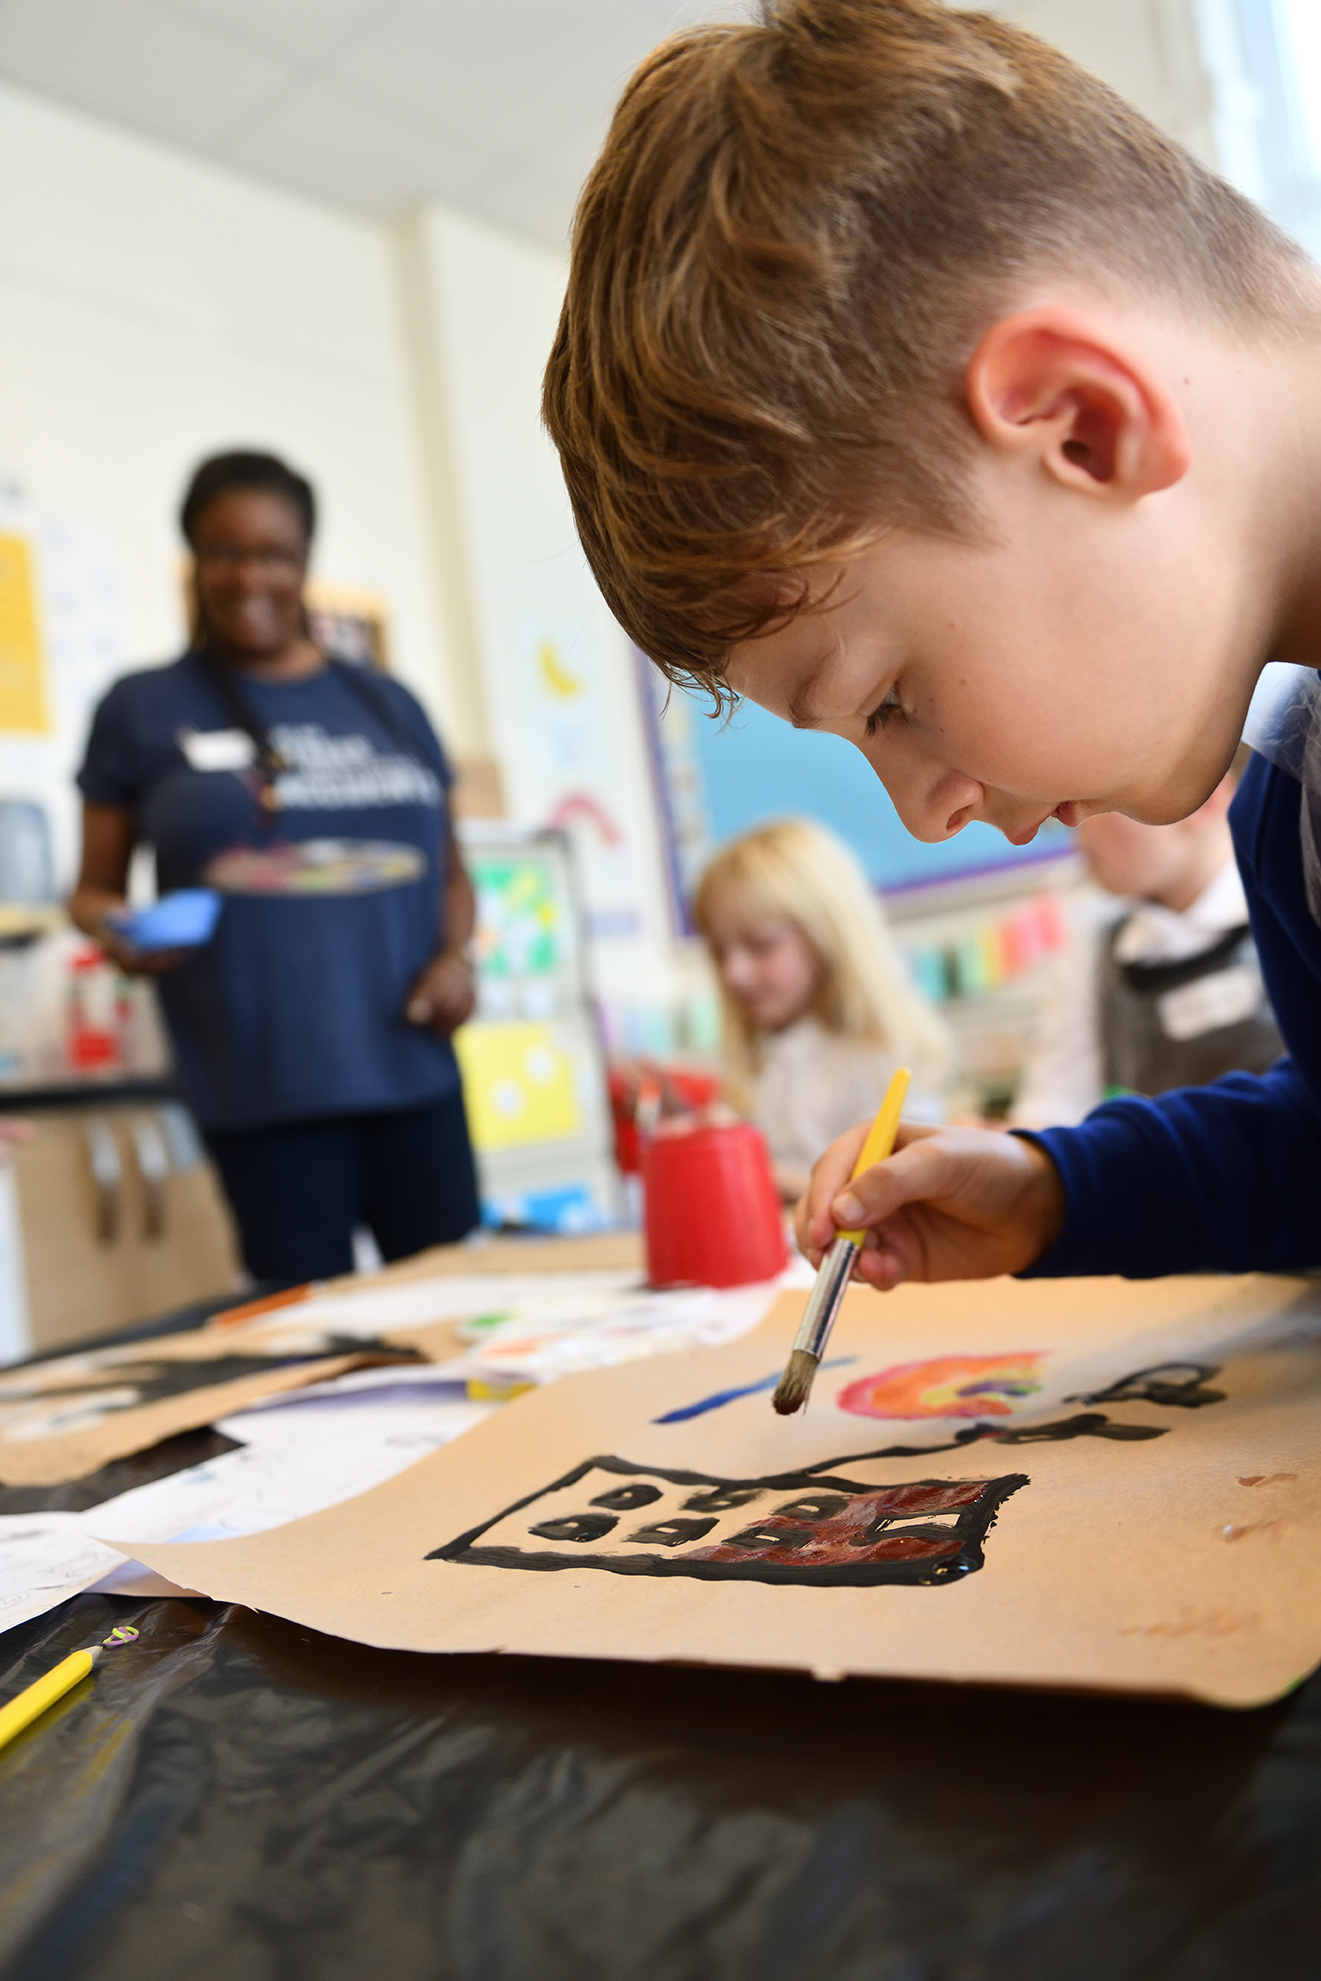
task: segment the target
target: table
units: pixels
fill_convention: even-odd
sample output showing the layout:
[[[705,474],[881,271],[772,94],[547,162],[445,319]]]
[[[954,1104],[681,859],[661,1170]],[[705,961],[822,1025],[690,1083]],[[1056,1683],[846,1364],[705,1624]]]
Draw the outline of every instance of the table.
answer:
[[[0,1976],[12,1981],[588,1981],[1315,1981],[1321,1974],[1321,1676],[1272,1709],[1238,1715],[1182,1704],[859,1680],[824,1685],[798,1676],[674,1666],[378,1652],[225,1604],[83,1597],[0,1637],[0,1701],[122,1620],[143,1634],[0,1757]],[[42,1491],[41,1504],[79,1506],[225,1447],[217,1432],[200,1431],[118,1464],[113,1478]]]
[[[215,1981],[376,1981],[828,1981],[1302,1981],[1321,1970],[1321,1680],[1278,1707],[1240,1716],[1180,1705],[667,1667],[377,1652],[225,1605],[83,1596],[4,1639],[0,1687],[6,1697],[73,1648],[132,1620],[143,1635],[0,1759],[0,1962],[9,1981],[150,1981],[189,1974]]]

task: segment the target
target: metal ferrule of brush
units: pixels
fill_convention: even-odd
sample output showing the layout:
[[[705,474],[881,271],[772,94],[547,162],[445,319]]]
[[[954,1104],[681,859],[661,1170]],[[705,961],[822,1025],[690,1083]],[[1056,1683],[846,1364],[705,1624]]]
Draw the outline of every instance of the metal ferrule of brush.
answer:
[[[820,1361],[850,1280],[853,1266],[861,1248],[852,1238],[838,1235],[822,1261],[794,1343],[795,1350],[807,1352]]]

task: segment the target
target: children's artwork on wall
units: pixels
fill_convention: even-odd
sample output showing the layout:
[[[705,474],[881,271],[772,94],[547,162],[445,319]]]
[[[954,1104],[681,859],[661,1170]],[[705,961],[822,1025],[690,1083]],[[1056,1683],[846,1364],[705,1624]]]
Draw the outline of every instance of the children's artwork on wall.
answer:
[[[31,547],[23,535],[0,533],[0,730],[36,733],[47,733],[51,726],[46,685],[46,657],[41,639]]]
[[[454,1041],[460,1065],[474,1146],[480,1151],[565,1140],[575,1135],[583,1124],[573,1061],[550,1022],[486,1022],[461,1028]]]
[[[218,1544],[137,1546],[132,1535],[101,1535],[179,1583],[373,1645],[437,1652],[494,1651],[803,1668],[822,1677],[867,1674],[1182,1694],[1231,1706],[1278,1698],[1321,1661],[1321,1594],[1313,1569],[1321,1534],[1321,1291],[1309,1282],[1257,1277],[1034,1282],[850,1291],[806,1412],[781,1420],[768,1396],[790,1346],[804,1296],[786,1294],[760,1329],[731,1345],[600,1370],[528,1395],[376,1491],[268,1535]]]

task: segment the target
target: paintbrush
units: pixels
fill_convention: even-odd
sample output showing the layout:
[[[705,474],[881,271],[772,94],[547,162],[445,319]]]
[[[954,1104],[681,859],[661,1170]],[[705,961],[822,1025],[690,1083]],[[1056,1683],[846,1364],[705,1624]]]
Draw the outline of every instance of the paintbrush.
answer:
[[[792,1415],[806,1404],[865,1236],[865,1230],[840,1230],[823,1258],[787,1365],[772,1398],[777,1414]],[[891,1155],[904,1100],[912,1075],[902,1067],[895,1072],[853,1169],[851,1181]]]

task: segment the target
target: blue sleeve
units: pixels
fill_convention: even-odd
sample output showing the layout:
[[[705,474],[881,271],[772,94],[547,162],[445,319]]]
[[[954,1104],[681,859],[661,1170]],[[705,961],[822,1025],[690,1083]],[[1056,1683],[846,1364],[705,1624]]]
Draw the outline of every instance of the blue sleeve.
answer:
[[[126,680],[113,685],[96,709],[83,762],[76,781],[85,798],[95,804],[133,809],[141,796],[145,781],[144,755],[136,736]]]
[[[1321,1115],[1291,1058],[1284,1058],[1262,1076],[1234,1072],[1207,1086],[1176,1089],[1153,1100],[1130,1097],[1105,1103],[1077,1126],[1022,1134],[1048,1151],[1061,1174],[1067,1201],[1064,1225],[1056,1242],[1023,1277],[1117,1274],[1137,1278],[1193,1271],[1293,1271],[1321,1266]]]

